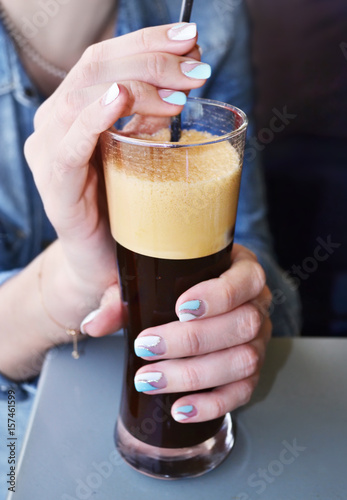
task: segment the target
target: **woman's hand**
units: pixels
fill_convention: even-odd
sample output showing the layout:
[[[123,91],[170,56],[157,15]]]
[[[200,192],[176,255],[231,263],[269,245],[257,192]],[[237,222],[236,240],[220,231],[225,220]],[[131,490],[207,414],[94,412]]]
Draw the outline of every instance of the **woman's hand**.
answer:
[[[180,112],[185,99],[185,92],[202,85],[208,76],[209,66],[198,63],[199,53],[196,43],[196,29],[194,24],[178,24],[145,29],[91,46],[85,53],[53,95],[39,109],[35,118],[35,131],[26,142],[25,155],[31,168],[47,214],[57,232],[65,260],[78,289],[93,292],[100,297],[106,288],[117,282],[117,277],[108,222],[103,182],[94,157],[94,152],[100,134],[111,126],[119,117],[136,113],[143,115],[171,116]]]
[[[159,360],[141,368],[136,374],[135,383],[137,390],[141,391],[148,386],[146,374],[151,374],[149,378],[153,380],[153,371],[159,380],[148,394],[186,392],[191,393],[176,401],[172,409],[172,414],[175,419],[182,422],[199,422],[216,418],[248,402],[258,381],[260,369],[263,363],[267,344],[270,338],[272,328],[268,313],[271,301],[271,294],[266,284],[265,274],[253,253],[244,247],[234,243],[231,268],[218,278],[203,282],[189,289],[177,301],[176,312],[181,321],[171,323],[147,329],[138,336],[135,342],[135,353],[144,359],[152,361]],[[103,330],[110,331],[114,313],[112,293],[105,297],[99,313],[86,327],[89,334],[99,335]],[[194,393],[194,391],[212,388],[211,391]]]
[[[182,108],[174,99],[184,99],[184,92],[202,85],[209,74],[207,65],[199,65],[194,28],[191,24],[183,28],[172,25],[147,29],[95,45],[88,49],[57,90],[40,108],[35,118],[35,132],[27,141],[25,151],[48,216],[57,232],[65,260],[80,290],[87,290],[99,297],[106,291],[100,313],[86,327],[87,333],[93,334],[95,325],[99,323],[98,333],[108,333],[119,325],[120,304],[113,250],[107,217],[102,179],[94,157],[94,152],[100,134],[114,123],[119,117],[137,113],[141,115],[171,116],[180,112]],[[203,282],[184,293],[177,302],[177,314],[184,320],[196,316],[193,321],[181,321],[146,330],[137,338],[136,347],[140,355],[154,337],[159,347],[157,363],[141,368],[137,374],[137,386],[141,391],[141,382],[149,371],[161,374],[162,388],[149,392],[192,392],[177,401],[172,409],[174,417],[181,421],[193,422],[208,420],[222,415],[248,400],[257,382],[272,324],[263,310],[270,301],[270,293],[265,284],[265,277],[253,254],[244,248],[234,245],[232,267],[218,279]],[[111,310],[109,297],[113,297],[112,289],[117,297]],[[214,388],[211,392],[196,393],[191,391]]]

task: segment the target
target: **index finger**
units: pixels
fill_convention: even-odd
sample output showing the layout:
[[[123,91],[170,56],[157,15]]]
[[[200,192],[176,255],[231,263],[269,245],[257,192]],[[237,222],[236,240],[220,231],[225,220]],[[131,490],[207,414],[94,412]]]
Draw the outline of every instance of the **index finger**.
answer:
[[[258,262],[254,253],[239,245],[234,245],[232,256],[232,264],[230,268],[219,277],[197,284],[182,294],[177,301],[176,306],[176,313],[181,321],[188,321],[209,316],[215,316],[229,312],[235,309],[241,305],[253,300],[262,292],[266,284],[266,278],[264,270]]]
[[[191,54],[191,57],[198,56],[196,49],[197,31],[195,23],[176,23],[157,27],[145,28],[125,35],[100,42],[88,47],[81,58],[72,69],[64,80],[56,90],[40,107],[35,116],[34,122],[35,128],[41,123],[46,116],[50,114],[57,99],[64,91],[89,86],[91,82],[85,81],[81,81],[81,76],[85,75],[93,64],[96,65],[94,70],[98,70],[98,64],[104,62],[120,59],[124,60],[128,57],[138,54],[143,54],[153,52],[163,52],[170,53],[174,55],[182,55]],[[115,77],[112,81],[116,81]]]
[[[141,53],[158,52],[162,51],[178,55],[185,55],[194,48],[197,38],[197,28],[195,23],[175,23],[173,24],[145,28],[111,39],[94,44],[87,48],[85,52],[84,57],[92,62],[102,60],[106,61],[118,57],[125,57]]]

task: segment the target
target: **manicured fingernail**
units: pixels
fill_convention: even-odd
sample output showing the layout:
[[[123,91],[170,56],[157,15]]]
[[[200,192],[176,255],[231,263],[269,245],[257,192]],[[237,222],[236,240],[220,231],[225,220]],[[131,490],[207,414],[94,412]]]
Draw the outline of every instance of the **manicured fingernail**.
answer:
[[[197,411],[195,407],[191,405],[186,405],[174,409],[172,413],[173,417],[177,422],[181,422],[186,420],[192,417],[197,415]]]
[[[165,388],[167,386],[167,382],[164,376],[161,372],[147,372],[136,375],[134,381],[136,390],[139,392],[143,392],[156,390]]]
[[[168,34],[169,39],[177,41],[181,41],[188,40],[195,38],[197,33],[197,28],[195,23],[179,23],[169,29]]]
[[[85,330],[85,329],[89,323],[91,323],[99,313],[100,313],[101,309],[96,309],[87,315],[83,320],[80,325],[80,332],[83,334],[87,334],[87,332]]]
[[[158,93],[162,100],[163,100],[168,103],[176,105],[183,105],[186,103],[187,99],[186,94],[182,92],[178,91],[169,90],[165,89],[160,89]]]
[[[185,322],[200,318],[206,313],[206,306],[204,302],[199,300],[192,300],[184,303],[179,306],[178,311],[179,309],[178,316],[180,321]]]
[[[119,87],[117,83],[113,83],[106,93],[103,98],[103,105],[107,106],[108,105],[115,101],[119,95],[120,92]]]
[[[165,354],[166,350],[164,341],[161,337],[157,336],[144,336],[136,339],[134,343],[135,354],[139,357],[149,357],[161,355]]]
[[[211,75],[211,67],[210,65],[206,63],[202,63],[195,61],[186,61],[182,63],[181,64],[181,68],[183,73],[187,76],[194,79],[208,79]]]

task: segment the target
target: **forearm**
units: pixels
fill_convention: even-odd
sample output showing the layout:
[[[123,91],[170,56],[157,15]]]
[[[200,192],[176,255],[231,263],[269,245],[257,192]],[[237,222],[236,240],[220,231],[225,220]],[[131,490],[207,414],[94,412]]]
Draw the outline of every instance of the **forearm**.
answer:
[[[67,328],[78,329],[81,321],[87,314],[97,306],[102,292],[91,285],[88,289],[76,280],[65,259],[59,241],[56,241],[21,272],[5,283],[0,288],[0,372],[14,380],[25,380],[39,373],[46,351],[56,345],[71,341],[65,330],[56,324],[52,319]]]

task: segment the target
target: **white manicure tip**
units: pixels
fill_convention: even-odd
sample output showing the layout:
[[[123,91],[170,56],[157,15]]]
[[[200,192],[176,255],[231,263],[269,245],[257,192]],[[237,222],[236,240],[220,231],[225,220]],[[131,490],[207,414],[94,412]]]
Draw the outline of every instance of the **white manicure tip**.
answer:
[[[97,309],[88,314],[82,321],[80,325],[80,330],[82,334],[86,334],[86,332],[84,330],[84,326],[91,322],[96,316],[100,313],[101,309]]]
[[[194,315],[189,313],[179,313],[179,321],[182,322],[192,321],[193,320],[198,318]]]
[[[193,23],[184,24],[186,23],[180,23],[182,24],[177,25],[172,28],[171,28],[169,36],[172,40],[181,41],[190,40],[196,37],[197,31],[196,25]]]
[[[135,340],[135,347],[143,346],[144,347],[154,347],[158,345],[160,343],[161,339],[160,337],[154,336],[143,336],[145,337],[141,337]]]
[[[160,372],[146,372],[135,376],[136,381],[140,382],[142,381],[150,383],[153,382],[159,382],[162,377],[162,373]]]
[[[119,88],[117,83],[114,83],[109,89],[105,95],[104,97],[103,104],[107,106],[107,105],[111,104],[114,100],[116,100],[119,94]]]
[[[174,420],[178,422],[186,420],[190,417],[181,413],[175,413],[173,416]]]

